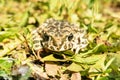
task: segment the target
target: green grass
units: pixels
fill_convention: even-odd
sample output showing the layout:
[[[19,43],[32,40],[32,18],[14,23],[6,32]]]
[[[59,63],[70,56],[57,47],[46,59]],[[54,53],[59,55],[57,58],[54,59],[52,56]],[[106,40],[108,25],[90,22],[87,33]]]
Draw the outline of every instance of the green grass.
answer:
[[[120,44],[120,16],[119,18],[120,12],[120,0],[65,0],[12,0],[0,0],[0,79],[3,79],[8,78],[9,80],[13,79],[14,80],[24,80],[30,77],[31,76],[36,78],[34,79],[38,79],[36,77],[31,75],[32,72],[40,74],[38,78],[43,77],[47,78],[43,74],[44,72],[56,79],[65,78],[67,77],[70,78],[72,74],[72,72],[79,72],[81,75],[83,80],[119,80],[120,78]],[[50,64],[46,62],[54,63],[54,65],[49,65],[47,69],[40,61],[37,61],[38,64],[32,62],[36,60],[37,57],[33,51],[32,45],[31,32],[33,30],[41,24],[47,19],[51,17],[60,20],[66,20],[72,23],[74,23],[79,25],[87,30],[87,37],[88,35],[89,44],[85,49],[85,51],[82,51],[78,54],[74,54],[69,51],[68,51],[61,53],[55,53],[42,57],[42,61],[46,61],[45,65],[46,65]],[[57,71],[51,72],[55,74],[49,74],[51,73],[48,69],[48,68],[53,69],[49,66],[53,66],[57,70],[58,67],[62,67],[56,72]],[[24,72],[19,71],[21,70],[22,68]],[[61,57],[65,57],[63,58],[61,60]],[[29,67],[29,69],[27,68],[25,67]],[[18,75],[21,74],[23,75]]]

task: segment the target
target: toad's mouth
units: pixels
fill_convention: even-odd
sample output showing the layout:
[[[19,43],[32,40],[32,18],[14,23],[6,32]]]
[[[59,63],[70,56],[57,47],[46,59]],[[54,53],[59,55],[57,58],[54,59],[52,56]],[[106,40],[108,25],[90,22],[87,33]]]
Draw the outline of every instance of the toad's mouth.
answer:
[[[58,53],[56,54],[63,54],[72,55],[76,54],[72,51],[70,50],[72,49],[62,50],[57,51],[59,50],[52,50],[47,48],[44,50],[52,53],[56,53],[54,54]]]
[[[56,50],[54,49],[44,48],[50,51],[59,52],[63,52],[69,50],[71,49],[63,50],[58,50],[60,49]]]
[[[48,50],[54,52],[64,52],[70,50],[71,50],[71,48],[67,49],[57,48],[52,48],[44,47],[45,50]]]

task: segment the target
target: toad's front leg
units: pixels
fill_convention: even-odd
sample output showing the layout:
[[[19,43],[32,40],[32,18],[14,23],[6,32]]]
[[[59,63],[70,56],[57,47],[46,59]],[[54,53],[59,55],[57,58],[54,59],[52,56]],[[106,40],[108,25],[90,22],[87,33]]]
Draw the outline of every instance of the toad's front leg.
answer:
[[[37,53],[35,54],[39,60],[41,60],[40,54],[43,51],[43,46],[42,46],[41,41],[42,41],[42,37],[41,37],[41,34],[38,32],[38,30],[35,30],[32,32],[32,39],[33,39],[33,48],[35,50],[35,53]],[[37,55],[36,54],[37,54]]]

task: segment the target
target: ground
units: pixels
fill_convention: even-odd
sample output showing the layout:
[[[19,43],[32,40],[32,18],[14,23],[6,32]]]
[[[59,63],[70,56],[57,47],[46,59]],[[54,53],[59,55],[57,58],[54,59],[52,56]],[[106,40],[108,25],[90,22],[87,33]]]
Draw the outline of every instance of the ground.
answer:
[[[40,80],[44,79],[57,80],[69,80],[67,79],[76,80],[120,80],[120,44],[120,1],[118,0],[101,0],[103,1],[97,0],[0,0],[0,80],[7,80],[5,79],[12,80],[36,80],[36,79]],[[87,36],[89,43],[89,45],[83,50],[82,50],[77,54],[72,53],[71,51],[61,52],[49,52],[51,53],[43,52],[42,54],[38,55],[36,53],[33,49],[33,45],[31,37],[32,37],[31,32],[35,29],[41,24],[48,18],[54,18],[60,20],[66,20],[70,22],[78,25],[82,28],[84,28],[87,32]]]

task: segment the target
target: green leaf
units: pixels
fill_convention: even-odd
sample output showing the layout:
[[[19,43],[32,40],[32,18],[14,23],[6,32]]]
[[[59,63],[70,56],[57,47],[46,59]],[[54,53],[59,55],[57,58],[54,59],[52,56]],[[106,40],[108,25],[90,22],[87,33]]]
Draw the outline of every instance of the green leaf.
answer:
[[[115,57],[112,57],[106,64],[104,68],[104,71],[106,71],[113,62],[115,59]]]
[[[13,60],[10,58],[0,58],[0,69],[3,70],[8,74],[12,73],[11,72],[11,68],[13,63]]]
[[[110,66],[115,73],[116,71],[116,74],[113,73],[114,76],[118,76],[116,75],[120,76],[120,71],[118,71],[120,67],[120,53],[114,54],[116,53],[109,53],[108,58],[108,60],[111,60],[113,57],[114,60],[111,64]]]
[[[4,70],[0,70],[0,76],[4,77],[5,76],[6,78],[7,75],[5,71]]]
[[[97,53],[103,52],[107,51],[107,46],[101,43],[102,44],[97,44],[93,49],[88,51],[89,52],[86,52],[82,55],[85,55]]]
[[[109,78],[105,76],[106,77],[100,77],[97,79],[95,80],[109,80]]]
[[[70,50],[68,50],[61,53],[69,56],[71,56],[75,54],[75,53]]]
[[[63,59],[64,60],[55,58],[53,54],[52,54],[47,56],[43,58],[42,57],[42,61],[67,61]]]
[[[113,52],[117,52],[118,51],[119,53],[120,49],[120,40],[118,40],[114,43],[113,43],[109,49],[109,51]]]
[[[50,2],[49,6],[51,11],[55,10],[58,6],[57,4],[60,3],[58,4],[62,4],[58,1],[60,0],[49,0],[49,4]]]
[[[70,66],[67,67],[68,70],[77,72],[81,71],[85,71],[83,70],[90,68],[86,65],[78,64],[73,62]]]
[[[30,14],[29,11],[26,11],[23,15],[23,17],[19,25],[21,27],[25,27],[27,25]]]
[[[97,58],[99,58],[97,62],[93,65],[91,66],[89,72],[103,72],[105,67],[105,63],[106,57],[108,55],[104,54],[100,54],[102,55],[96,55],[100,57]]]
[[[7,38],[11,38],[11,37],[15,36],[16,32],[8,31],[1,31],[0,34],[0,42]]]
[[[88,31],[92,33],[98,33],[97,29],[94,29],[96,28],[92,26],[88,26]]]
[[[74,56],[73,57],[72,61],[75,62],[85,64],[94,64],[104,56],[105,55],[93,55],[86,57],[84,57],[80,54],[78,54]]]
[[[3,79],[0,78],[1,80],[5,79],[3,80],[7,79],[11,80],[12,79],[9,75],[8,77],[8,73],[7,75],[6,72],[4,70],[0,70],[0,77],[3,77]]]

